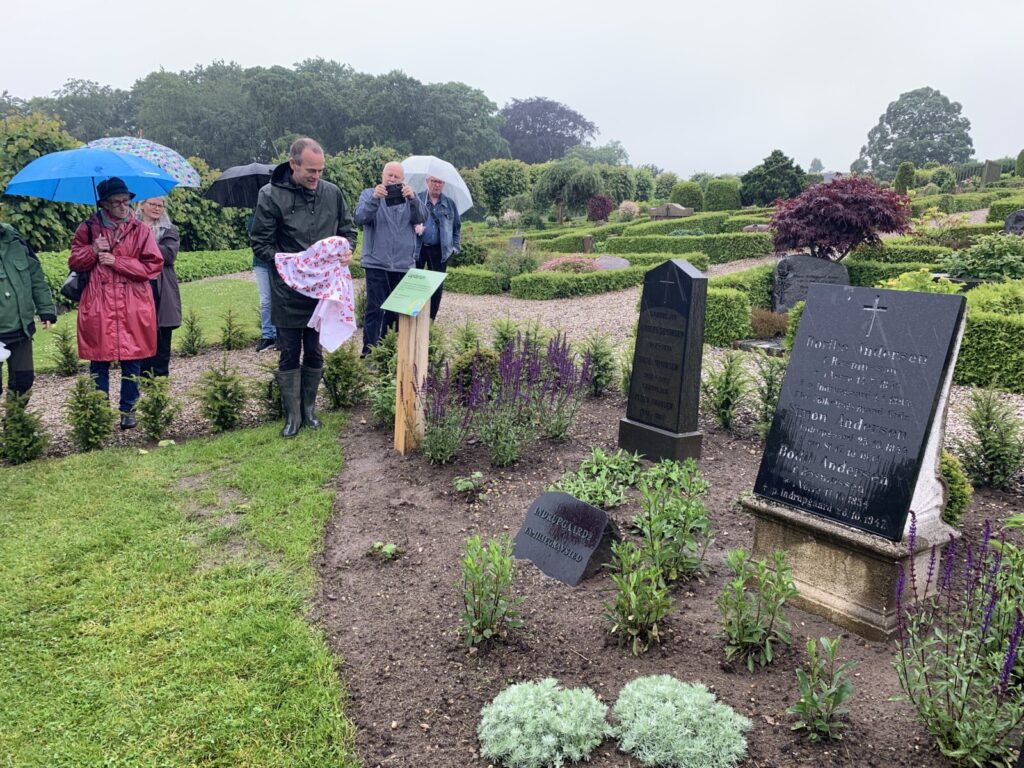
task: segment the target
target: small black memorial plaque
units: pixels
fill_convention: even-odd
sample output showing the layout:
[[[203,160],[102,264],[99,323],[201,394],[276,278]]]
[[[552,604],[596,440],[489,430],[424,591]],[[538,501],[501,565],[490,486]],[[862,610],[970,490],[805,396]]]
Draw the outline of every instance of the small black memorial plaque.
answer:
[[[775,312],[787,312],[799,302],[806,300],[808,287],[813,283],[821,283],[841,285],[850,285],[848,269],[842,264],[829,260],[801,254],[783,257],[777,264],[773,276],[773,307]]]
[[[562,492],[547,492],[538,497],[529,508],[523,525],[515,537],[513,553],[515,557],[532,561],[544,574],[574,587],[610,559],[610,543],[619,537],[609,522],[605,512]]]
[[[754,489],[756,495],[900,542],[921,466],[924,450],[953,354],[965,306],[964,297],[816,284],[811,286]]]
[[[707,279],[701,272],[684,260],[670,260],[647,272],[645,276],[629,390],[626,419],[620,420],[619,446],[627,450],[640,452],[653,460],[699,458],[702,434],[697,430]]]

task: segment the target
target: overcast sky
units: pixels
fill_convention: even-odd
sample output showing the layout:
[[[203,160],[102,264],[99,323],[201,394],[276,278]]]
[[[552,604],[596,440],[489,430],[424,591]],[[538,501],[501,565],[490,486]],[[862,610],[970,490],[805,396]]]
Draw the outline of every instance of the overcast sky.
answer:
[[[499,108],[513,98],[546,97],[570,106],[600,127],[599,143],[621,140],[633,164],[650,163],[687,175],[696,171],[745,172],[777,147],[806,167],[818,156],[828,170],[846,170],[887,105],[904,92],[929,85],[963,106],[979,160],[1017,154],[1024,146],[1023,46],[1024,0],[832,0],[662,2],[526,0],[496,4],[485,0],[324,2],[186,0],[113,4],[61,0],[7,3],[0,89],[24,98],[49,94],[73,77],[126,89],[154,69],[178,71],[221,59],[245,66],[285,66],[319,55],[376,75],[396,68],[423,82],[461,81],[484,92]]]

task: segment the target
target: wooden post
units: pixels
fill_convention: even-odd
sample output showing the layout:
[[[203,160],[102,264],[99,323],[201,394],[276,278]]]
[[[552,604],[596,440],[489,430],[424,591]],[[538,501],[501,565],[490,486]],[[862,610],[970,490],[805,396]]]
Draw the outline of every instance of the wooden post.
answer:
[[[424,425],[422,401],[417,394],[422,388],[427,373],[430,320],[429,311],[421,311],[417,316],[399,315],[398,347],[396,381],[396,400],[394,438],[394,448],[403,455],[418,447],[424,433]]]

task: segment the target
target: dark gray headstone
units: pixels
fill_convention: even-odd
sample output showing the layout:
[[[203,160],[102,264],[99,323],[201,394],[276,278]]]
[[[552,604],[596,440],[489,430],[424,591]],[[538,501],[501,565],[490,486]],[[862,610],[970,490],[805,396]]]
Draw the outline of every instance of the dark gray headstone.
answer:
[[[543,573],[573,587],[611,560],[611,543],[620,537],[603,510],[585,503],[564,492],[547,492],[538,497],[530,507],[520,530],[515,537],[513,553],[515,557],[532,561]]]
[[[776,266],[773,283],[773,311],[778,312],[787,312],[800,301],[806,300],[808,287],[813,283],[822,283],[836,285],[850,285],[848,269],[842,264],[806,255],[791,255],[780,260]]]
[[[901,540],[935,414],[953,359],[965,304],[963,296],[819,285],[812,285],[809,292],[755,486],[756,495],[890,539]]]
[[[1007,233],[1020,236],[1024,236],[1024,209],[1020,209],[1011,213],[1006,219],[1003,231]]]
[[[591,235],[586,235],[582,237],[582,245],[583,253],[589,254],[594,252],[594,237]]]
[[[629,391],[626,418],[620,421],[618,445],[626,450],[640,452],[652,460],[696,458],[700,456],[702,435],[697,429],[707,283],[707,278],[685,260],[670,260],[647,272],[645,276]]]
[[[525,249],[526,238],[522,236],[511,236],[508,240],[508,245],[511,250],[516,251],[521,251]]]
[[[674,203],[667,203],[657,206],[649,207],[649,213],[651,221],[675,218],[684,218],[693,215],[694,209],[690,208]]]
[[[1001,174],[1001,163],[995,161],[987,160],[985,163],[982,174],[982,185],[987,185],[999,181]]]

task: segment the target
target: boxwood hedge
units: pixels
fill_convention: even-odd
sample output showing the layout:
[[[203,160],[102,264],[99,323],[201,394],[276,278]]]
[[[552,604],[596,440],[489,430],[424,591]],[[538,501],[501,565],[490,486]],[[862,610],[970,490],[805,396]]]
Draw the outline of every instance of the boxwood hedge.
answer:
[[[460,293],[479,295],[499,294],[503,292],[501,278],[495,273],[480,266],[450,267],[443,285],[445,290]]]
[[[917,243],[908,239],[901,238],[884,241],[876,246],[862,246],[850,255],[849,259],[866,260],[887,263],[895,263],[918,262],[937,263],[952,252],[952,248],[939,245],[930,245]]]
[[[988,222],[1004,224],[1006,219],[1010,214],[1019,209],[1024,208],[1024,196],[1019,195],[1006,198],[993,203],[989,206]]]
[[[1015,393],[1024,393],[1024,315],[1019,314],[1011,315],[969,309],[963,338],[954,374],[954,381],[959,384],[988,387],[994,385]]]
[[[751,303],[748,295],[737,289],[712,287],[708,286],[707,303],[705,316],[704,343],[714,346],[729,346],[736,340],[750,338],[752,331],[750,323]]]
[[[530,299],[552,299],[595,294],[618,290],[642,284],[644,277],[650,266],[640,265],[624,269],[585,273],[535,272],[516,276],[511,279],[510,295],[517,298]]]
[[[680,236],[676,237],[655,235],[638,237],[624,235],[606,242],[605,249],[608,253],[620,254],[635,253],[682,253],[700,251],[707,255],[711,264],[716,264],[768,255],[773,252],[772,234],[768,233],[728,233],[724,234],[697,236]]]
[[[631,237],[643,235],[666,235],[676,230],[685,229],[691,230],[698,229],[707,234],[721,233],[723,224],[732,214],[728,212],[708,212],[693,215],[688,217],[668,219],[632,224],[625,229],[623,235]]]
[[[906,272],[916,271],[923,268],[933,270],[937,268],[934,263],[927,262],[890,263],[849,257],[843,261],[849,272],[851,285],[865,287],[873,287],[880,282],[894,278]]]
[[[698,270],[707,271],[709,264],[709,260],[705,254],[698,252],[690,253],[653,253],[631,254],[622,254],[622,258],[626,259],[632,266],[645,266],[649,268],[660,264],[667,260],[685,260]]]
[[[726,288],[739,290],[747,295],[752,306],[772,310],[772,291],[775,266],[769,264],[726,275],[709,278],[709,288]]]

